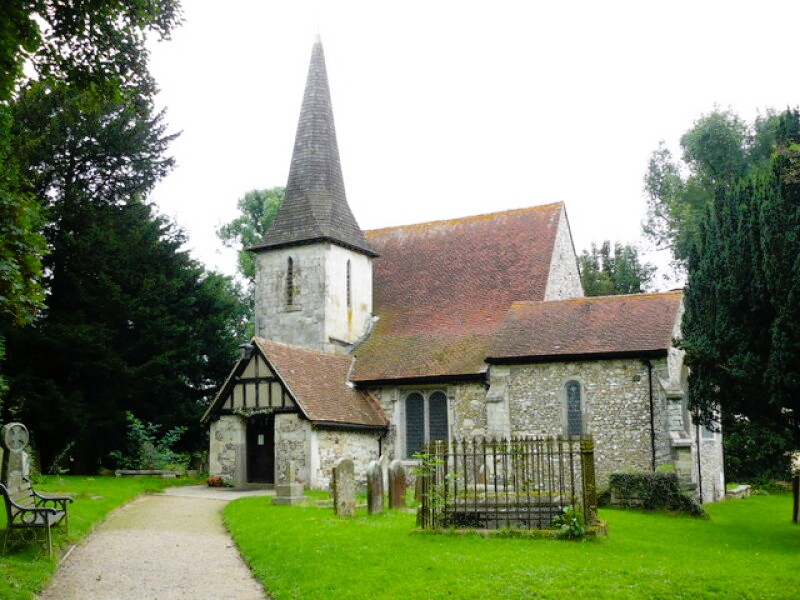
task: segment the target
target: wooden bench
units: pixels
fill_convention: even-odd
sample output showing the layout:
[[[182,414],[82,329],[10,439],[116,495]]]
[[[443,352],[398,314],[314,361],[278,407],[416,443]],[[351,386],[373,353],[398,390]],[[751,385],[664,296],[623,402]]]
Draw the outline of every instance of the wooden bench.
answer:
[[[12,532],[18,533],[21,539],[25,539],[27,533],[32,533],[35,538],[38,531],[44,531],[49,554],[52,558],[52,539],[51,528],[66,520],[67,516],[66,503],[72,502],[72,498],[67,496],[50,496],[37,493],[27,480],[25,487],[17,493],[12,494],[4,485],[0,483],[0,494],[3,495],[7,519],[1,554],[5,554],[7,544]]]

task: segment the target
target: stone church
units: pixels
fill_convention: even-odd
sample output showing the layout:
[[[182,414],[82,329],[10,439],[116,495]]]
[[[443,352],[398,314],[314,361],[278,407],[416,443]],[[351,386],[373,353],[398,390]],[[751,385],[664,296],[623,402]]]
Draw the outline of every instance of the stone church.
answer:
[[[284,483],[289,472],[310,488],[328,488],[333,466],[344,457],[352,458],[362,479],[369,461],[383,457],[412,462],[426,441],[467,437],[593,435],[598,483],[602,490],[612,472],[672,469],[708,503],[724,495],[721,434],[693,426],[687,407],[685,366],[672,340],[680,335],[682,296],[680,292],[584,298],[566,210],[562,203],[362,232],[346,200],[322,44],[314,44],[283,205],[261,243],[251,249],[256,255],[256,331],[202,421],[210,427],[209,472],[235,484]]]

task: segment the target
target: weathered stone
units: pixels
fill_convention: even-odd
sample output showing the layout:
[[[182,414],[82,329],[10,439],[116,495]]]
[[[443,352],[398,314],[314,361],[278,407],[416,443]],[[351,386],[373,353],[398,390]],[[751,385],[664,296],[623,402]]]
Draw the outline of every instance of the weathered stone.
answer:
[[[378,462],[379,466],[381,470],[382,478],[382,484],[384,492],[387,492],[389,488],[389,469],[390,459],[385,453],[379,457]]]
[[[333,485],[334,513],[340,516],[352,516],[355,514],[356,492],[353,461],[349,459],[342,459],[333,469],[332,479]]]
[[[286,479],[275,486],[276,495],[272,501],[273,504],[284,505],[294,505],[302,503],[305,499],[303,491],[304,489],[302,484],[296,482],[295,477],[294,465],[290,461],[286,468]]]
[[[378,458],[379,443],[378,438],[379,434],[371,432],[358,432],[320,429],[311,431],[315,437],[318,451],[319,462],[313,466],[311,485],[317,489],[328,489],[331,484],[330,479],[334,467],[342,460],[347,458],[353,461],[357,487],[362,487],[366,486],[366,469],[369,462]]]
[[[367,468],[367,494],[368,510],[369,514],[376,514],[382,512],[383,508],[383,482],[382,473],[378,461],[371,461]]]
[[[405,499],[407,488],[407,484],[406,471],[402,464],[399,460],[395,460],[390,463],[388,471],[389,485],[389,505],[391,509],[398,509],[405,508]]]

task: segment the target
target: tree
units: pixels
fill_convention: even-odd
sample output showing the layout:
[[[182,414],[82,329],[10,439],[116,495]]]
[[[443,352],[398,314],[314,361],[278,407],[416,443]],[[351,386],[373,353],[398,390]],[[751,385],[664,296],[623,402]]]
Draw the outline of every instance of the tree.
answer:
[[[800,321],[800,131],[800,117],[796,111],[788,111],[776,118],[776,147],[766,167],[752,169],[743,179],[720,188],[699,224],[697,244],[690,251],[688,262],[688,283],[685,296],[686,312],[682,327],[686,361],[691,370],[689,379],[690,395],[696,418],[708,427],[715,427],[715,408],[722,408],[723,423],[732,434],[726,437],[726,447],[737,460],[738,471],[752,477],[760,467],[742,451],[757,438],[763,451],[767,440],[778,455],[758,456],[760,462],[787,465],[783,450],[800,445]]]
[[[678,163],[662,141],[652,154],[644,180],[644,188],[647,195],[647,210],[643,228],[644,235],[659,248],[669,248],[679,268],[684,269],[693,245],[698,240],[700,222],[718,190],[729,189],[756,168],[766,166],[774,146],[778,116],[770,110],[750,126],[730,111],[716,110],[700,117],[681,139],[682,161]]]
[[[23,77],[23,66],[27,61],[41,78],[57,79],[85,89],[112,81],[119,90],[136,89],[149,98],[155,89],[147,69],[145,41],[148,31],[166,39],[181,20],[179,0],[87,0],[80,2],[61,2],[54,0],[29,0],[25,2],[8,1],[0,4],[0,102],[11,99],[16,86]]]
[[[149,109],[155,86],[147,68],[146,35],[154,32],[164,40],[181,21],[179,0],[88,0],[81,2],[58,2],[54,0],[29,0],[24,2],[10,1],[0,3],[0,330],[30,322],[35,317],[43,302],[42,261],[46,248],[42,231],[42,198],[31,194],[27,166],[12,146],[14,124],[10,104],[17,96],[19,88],[31,80],[60,82],[74,89],[91,90],[96,97],[114,100],[124,97],[145,111]],[[28,64],[36,74],[26,78],[24,68]],[[0,402],[3,390],[0,384]]]
[[[241,214],[234,220],[218,228],[217,235],[226,247],[238,249],[238,266],[240,274],[246,279],[252,282],[255,277],[255,264],[253,254],[248,249],[261,241],[265,233],[271,224],[284,198],[284,189],[280,187],[266,189],[248,191],[236,204]]]
[[[590,251],[584,250],[579,259],[579,265],[584,292],[588,296],[614,295],[638,293],[646,291],[649,287],[655,272],[655,267],[648,263],[642,264],[636,247],[632,245],[615,243],[612,253],[610,241],[604,241],[599,248],[593,243]]]
[[[3,415],[24,418],[35,433],[44,466],[70,442],[75,442],[78,469],[91,473],[124,440],[126,411],[167,428],[194,424],[183,443],[199,447],[203,437],[197,422],[216,386],[222,381],[232,361],[242,310],[230,279],[206,271],[181,249],[185,241],[181,232],[142,199],[173,164],[165,152],[173,136],[166,134],[161,114],[152,114],[147,106],[123,96],[111,97],[46,79],[27,86],[13,104],[15,152],[30,175],[30,190],[48,210],[44,233],[51,251],[45,260],[46,307],[38,321],[27,328],[8,331],[9,392]]]
[[[42,260],[45,250],[45,242],[41,232],[42,223],[38,199],[26,189],[25,180],[19,161],[12,151],[12,117],[9,108],[0,104],[0,320],[20,325],[30,322],[42,305],[44,294],[40,280]]]
[[[34,326],[9,333],[11,383],[8,402],[33,429],[44,466],[69,442],[75,442],[76,469],[90,473],[115,449],[123,446],[126,411],[167,428],[192,425],[182,443],[197,450],[203,442],[198,420],[233,361],[236,345],[236,325],[241,317],[241,306],[231,290],[231,279],[207,272],[180,249],[186,241],[177,229],[147,205],[134,200],[124,204],[80,205],[74,215],[82,224],[68,236],[60,237],[52,253],[61,267],[52,277],[46,315]]]
[[[249,339],[254,335],[255,267],[254,254],[248,249],[261,241],[265,233],[272,223],[284,199],[284,189],[280,187],[249,191],[236,203],[241,214],[234,220],[218,228],[217,235],[225,246],[237,249],[238,253],[237,259],[239,274],[247,280],[246,289],[237,291],[245,309],[245,317],[242,330],[243,339]]]

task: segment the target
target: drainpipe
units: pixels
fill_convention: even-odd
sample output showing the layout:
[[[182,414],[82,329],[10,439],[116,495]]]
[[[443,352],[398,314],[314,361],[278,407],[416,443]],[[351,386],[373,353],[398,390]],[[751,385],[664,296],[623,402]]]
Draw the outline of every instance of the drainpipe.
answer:
[[[656,470],[656,451],[655,428],[654,400],[653,395],[652,366],[650,359],[645,359],[644,361],[648,368],[648,381],[649,403],[650,430],[651,446],[651,469],[654,473]]]
[[[703,504],[702,474],[701,461],[701,435],[699,418],[695,418],[696,432],[696,451],[697,457],[698,479],[698,486],[699,498],[700,504]]]

